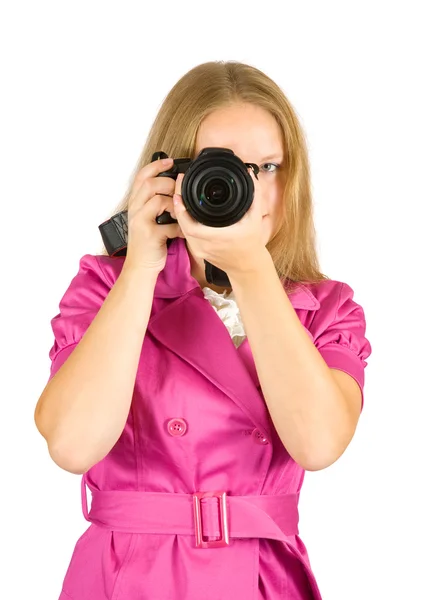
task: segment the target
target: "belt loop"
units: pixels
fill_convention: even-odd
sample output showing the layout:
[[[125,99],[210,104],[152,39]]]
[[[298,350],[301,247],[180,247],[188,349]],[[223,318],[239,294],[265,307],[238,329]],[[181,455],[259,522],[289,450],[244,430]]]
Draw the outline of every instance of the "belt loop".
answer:
[[[87,500],[86,485],[85,474],[82,475],[81,484],[81,493],[82,509],[84,517],[87,521],[91,522],[91,519],[89,518]]]

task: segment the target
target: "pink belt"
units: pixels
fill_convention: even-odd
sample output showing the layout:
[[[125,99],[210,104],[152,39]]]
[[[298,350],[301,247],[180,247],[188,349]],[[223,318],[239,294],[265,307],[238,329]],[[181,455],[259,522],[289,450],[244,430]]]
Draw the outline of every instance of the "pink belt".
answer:
[[[159,493],[132,491],[101,491],[93,488],[91,509],[88,513],[85,476],[82,476],[82,508],[86,520],[118,532],[195,535],[196,547],[201,548],[227,546],[231,538],[266,538],[288,542],[287,536],[298,534],[298,494],[247,496],[230,496],[223,492],[200,492],[193,494]]]

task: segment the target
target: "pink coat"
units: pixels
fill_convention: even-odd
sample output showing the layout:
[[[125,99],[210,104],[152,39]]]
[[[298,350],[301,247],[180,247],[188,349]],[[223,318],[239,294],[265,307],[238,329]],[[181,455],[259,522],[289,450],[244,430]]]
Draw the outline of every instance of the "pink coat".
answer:
[[[166,267],[158,277],[150,319],[142,348],[130,412],[124,430],[109,454],[82,477],[82,500],[84,516],[91,524],[77,542],[64,580],[60,600],[214,600],[321,599],[305,547],[298,533],[298,500],[305,472],[288,454],[277,435],[266,406],[247,339],[236,349],[226,328],[190,274],[190,265],[184,239],[178,238],[170,245]],[[329,280],[300,287],[290,298],[293,306],[327,364],[351,374],[363,390],[365,361],[372,351],[365,335],[364,310],[353,300],[353,290],[345,283]],[[79,270],[60,301],[60,313],[51,320],[55,341],[50,353],[52,377],[74,349],[101,306],[121,270],[125,258],[88,255],[81,257]],[[85,484],[92,490],[92,504],[87,506]]]

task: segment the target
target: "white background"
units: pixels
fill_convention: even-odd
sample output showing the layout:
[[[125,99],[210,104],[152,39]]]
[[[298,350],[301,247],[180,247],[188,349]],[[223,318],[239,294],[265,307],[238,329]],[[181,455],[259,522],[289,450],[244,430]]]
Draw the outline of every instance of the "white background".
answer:
[[[355,438],[339,461],[324,471],[306,474],[299,527],[325,600],[375,600],[442,598],[440,572],[441,550],[440,442],[441,238],[441,23],[437,16],[438,2],[281,2],[194,2],[3,2],[0,15],[1,101],[0,121],[2,245],[1,508],[1,597],[12,599],[57,600],[76,539],[86,529],[80,506],[80,477],[60,470],[52,461],[32,419],[35,405],[49,376],[50,322],[83,254],[99,252],[101,244],[98,228],[121,199],[156,112],[170,88],[189,69],[208,60],[240,60],[262,69],[281,86],[297,110],[308,139],[322,271],[351,285],[367,316],[367,335],[374,349],[366,371],[365,406]]]

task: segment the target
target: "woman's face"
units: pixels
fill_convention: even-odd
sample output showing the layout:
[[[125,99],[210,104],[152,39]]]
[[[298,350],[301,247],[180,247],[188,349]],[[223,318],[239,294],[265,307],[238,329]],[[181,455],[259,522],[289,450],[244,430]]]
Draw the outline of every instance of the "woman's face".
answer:
[[[244,162],[256,163],[260,168],[258,181],[252,173],[255,189],[255,196],[259,193],[261,198],[263,242],[266,246],[278,230],[283,213],[282,198],[285,182],[284,168],[281,166],[284,160],[283,140],[280,128],[272,115],[262,108],[252,104],[244,103],[215,110],[203,120],[198,131],[196,142],[195,158],[204,147],[221,147],[230,149]]]

